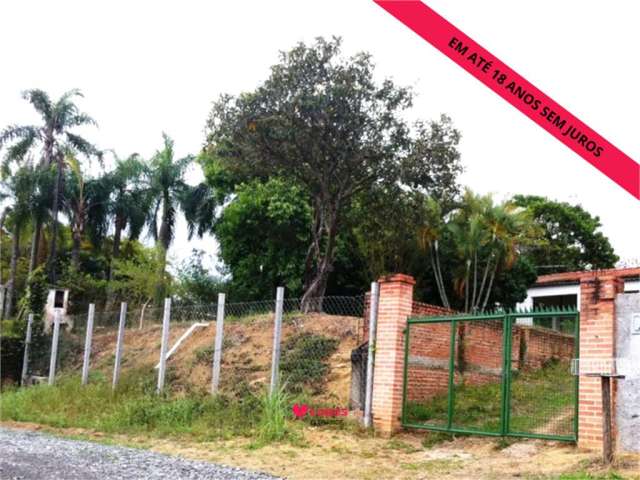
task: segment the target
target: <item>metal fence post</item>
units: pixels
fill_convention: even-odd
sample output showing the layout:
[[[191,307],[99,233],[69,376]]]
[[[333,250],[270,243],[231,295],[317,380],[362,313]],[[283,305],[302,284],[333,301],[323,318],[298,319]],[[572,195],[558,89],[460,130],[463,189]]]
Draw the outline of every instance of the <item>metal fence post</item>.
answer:
[[[60,327],[60,311],[56,310],[54,314],[54,326],[52,338],[52,342],[50,359],[49,376],[48,381],[48,385],[54,385],[55,376],[57,363],[57,358],[59,337]]]
[[[281,342],[281,332],[283,311],[284,295],[284,287],[277,287],[276,303],[275,310],[275,320],[273,340],[272,366],[271,371],[270,394],[274,394],[278,387],[278,373],[280,356]]]
[[[169,334],[171,310],[171,298],[165,298],[164,305],[163,322],[161,344],[160,361],[159,366],[157,386],[157,393],[160,394],[164,388],[166,369],[166,361],[169,339]]]
[[[82,385],[86,385],[88,382],[89,367],[91,351],[92,341],[92,336],[94,320],[95,308],[95,304],[91,303],[89,306],[87,322],[86,329],[85,342],[82,373],[81,382]]]
[[[127,306],[127,302],[122,302],[121,305],[119,323],[117,341],[115,356],[114,368],[113,375],[112,388],[115,389],[119,380],[121,362],[122,356],[124,336],[125,326],[126,322]]]
[[[378,311],[379,293],[379,284],[376,282],[371,282],[371,290],[369,310],[369,333],[367,359],[366,381],[365,390],[364,425],[368,429],[372,424],[372,406],[373,386],[374,360],[376,336]]]
[[[21,377],[21,386],[24,386],[28,372],[28,368],[30,352],[30,348],[32,335],[32,327],[34,315],[29,313],[28,317],[26,334],[25,338],[25,342],[23,360],[22,370]]]
[[[212,374],[212,384],[211,391],[214,396],[217,392],[219,387],[221,366],[221,354],[222,356],[224,314],[225,308],[225,293],[219,293],[217,307],[216,328],[215,343]]]

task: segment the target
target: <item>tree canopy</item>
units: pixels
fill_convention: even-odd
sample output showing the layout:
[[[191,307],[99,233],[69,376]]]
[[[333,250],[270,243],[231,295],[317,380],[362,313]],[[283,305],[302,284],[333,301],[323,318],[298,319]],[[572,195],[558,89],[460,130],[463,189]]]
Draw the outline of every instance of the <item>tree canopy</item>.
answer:
[[[601,224],[599,217],[594,216],[585,210],[579,205],[572,205],[566,202],[560,202],[537,196],[516,195],[512,201],[517,205],[527,209],[530,213],[536,224],[540,226],[542,231],[542,239],[530,250],[529,255],[539,274],[590,269],[612,268],[619,259],[608,239],[600,230]]]
[[[370,55],[363,52],[347,58],[342,57],[340,39],[327,40],[320,38],[312,45],[299,44],[290,51],[281,53],[280,62],[272,67],[270,77],[253,91],[234,97],[225,94],[214,104],[207,126],[207,152],[211,161],[219,165],[218,171],[248,179],[278,177],[289,179],[303,187],[309,196],[311,207],[311,236],[305,260],[303,305],[311,298],[324,295],[335,262],[337,238],[344,225],[345,215],[355,196],[379,183],[396,183],[406,177],[416,185],[444,195],[456,190],[455,179],[460,169],[456,147],[459,136],[448,123],[410,126],[404,119],[404,113],[411,105],[413,95],[409,88],[396,86],[390,79],[377,84],[374,78],[374,66]]]

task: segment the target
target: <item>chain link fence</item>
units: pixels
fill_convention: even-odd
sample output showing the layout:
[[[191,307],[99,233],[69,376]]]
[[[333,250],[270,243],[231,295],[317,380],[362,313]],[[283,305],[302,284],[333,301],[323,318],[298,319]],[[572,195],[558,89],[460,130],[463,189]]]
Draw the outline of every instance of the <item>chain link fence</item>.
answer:
[[[218,389],[216,393],[237,397],[261,391],[270,386],[273,368],[277,373],[279,386],[298,398],[308,398],[327,405],[346,407],[349,401],[352,381],[351,354],[361,343],[364,311],[364,296],[331,296],[304,301],[299,298],[285,298],[282,302],[280,336],[275,343],[276,300],[225,303],[224,308]],[[164,308],[147,306],[105,311],[96,310],[94,315],[89,360],[90,370],[88,381],[110,381],[115,375],[120,383],[134,377],[150,391],[156,387],[162,340]],[[170,310],[166,362],[165,389],[182,394],[212,392],[218,304],[200,305],[173,305]],[[82,372],[87,330],[88,314],[79,314],[61,318],[55,370],[56,375],[75,376]],[[32,346],[27,376],[32,381],[48,382],[53,335],[48,331]],[[122,340],[120,366],[115,365],[119,336]],[[123,321],[123,335],[119,335],[119,324]],[[279,361],[274,364],[274,354]]]

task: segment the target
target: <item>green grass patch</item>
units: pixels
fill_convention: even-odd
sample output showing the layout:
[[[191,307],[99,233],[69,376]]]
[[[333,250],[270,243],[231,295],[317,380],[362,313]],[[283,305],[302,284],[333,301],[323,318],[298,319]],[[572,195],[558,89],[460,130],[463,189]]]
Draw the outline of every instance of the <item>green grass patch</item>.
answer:
[[[532,371],[514,372],[511,381],[510,428],[513,432],[550,434],[555,435],[571,435],[573,431],[573,410],[575,399],[575,378],[570,373],[568,363],[552,362],[542,368]],[[482,385],[463,383],[455,386],[452,423],[454,427],[486,432],[499,432],[501,420],[501,382],[495,382]],[[421,402],[408,402],[407,407],[407,421],[411,423],[438,426],[447,426],[448,394],[441,394]]]
[[[152,370],[127,371],[121,378],[121,383],[114,393],[111,388],[110,381],[101,375],[93,375],[88,386],[81,387],[78,376],[61,376],[55,386],[40,385],[27,388],[6,390],[0,397],[2,408],[2,419],[23,422],[32,422],[59,428],[82,428],[114,434],[141,434],[157,437],[187,438],[196,441],[207,441],[241,436],[259,439],[259,446],[275,441],[297,439],[290,412],[291,408],[290,399],[283,395],[272,397],[265,395],[247,395],[241,398],[191,393],[187,396],[155,395],[155,376]]]

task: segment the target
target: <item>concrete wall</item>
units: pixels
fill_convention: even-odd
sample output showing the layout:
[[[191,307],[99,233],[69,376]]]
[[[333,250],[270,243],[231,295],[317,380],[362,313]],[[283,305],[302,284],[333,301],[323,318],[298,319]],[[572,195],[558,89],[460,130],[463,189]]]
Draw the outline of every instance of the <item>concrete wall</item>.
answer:
[[[616,327],[617,333],[616,343],[617,357],[626,359],[625,361],[634,367],[635,372],[630,372],[626,379],[617,382],[618,387],[616,417],[616,421],[618,432],[618,448],[623,451],[640,452],[640,377],[638,373],[640,362],[640,333],[632,333],[632,322],[634,314],[640,315],[640,294],[636,293],[619,294],[616,299]]]

